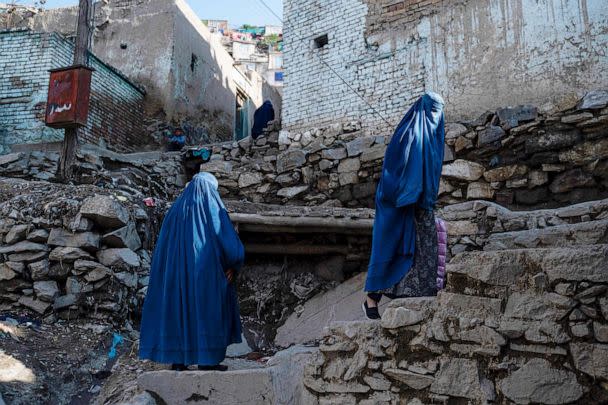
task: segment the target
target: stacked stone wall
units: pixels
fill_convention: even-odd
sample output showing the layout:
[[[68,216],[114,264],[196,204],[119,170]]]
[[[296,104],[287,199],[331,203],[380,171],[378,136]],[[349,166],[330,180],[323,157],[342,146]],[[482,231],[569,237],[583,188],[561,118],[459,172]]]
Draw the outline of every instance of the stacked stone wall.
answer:
[[[381,321],[335,322],[326,332],[318,357],[306,368],[304,383],[320,404],[469,403],[554,403],[602,403],[608,400],[608,305],[607,248],[605,244],[572,248],[516,250],[499,255],[495,252],[474,253],[452,261],[448,267],[448,288],[437,297],[394,300],[387,305]]]
[[[448,229],[448,259],[466,251],[540,248],[557,245],[561,246],[584,245],[592,242],[608,243],[608,199],[572,205],[553,210],[519,211],[511,211],[494,203],[483,201],[473,201],[447,206],[437,211],[437,215],[446,221]]]
[[[173,199],[181,192],[187,181],[182,153],[176,152],[163,153],[159,152],[128,154],[122,154],[114,153],[108,150],[86,145],[77,154],[77,160],[75,172],[75,181],[79,184],[93,184],[128,197],[159,197],[163,199]],[[16,152],[0,156],[0,176],[14,178],[19,178],[28,180],[57,182],[61,180],[57,175],[60,153],[50,150]]]
[[[510,208],[521,209],[561,206],[608,197],[608,91],[592,91],[560,108],[546,111],[530,105],[504,108],[482,114],[477,120],[447,123],[443,173],[439,193],[439,206],[481,199],[493,201]],[[375,193],[389,136],[366,136],[359,121],[337,123],[301,132],[280,130],[276,124],[270,125],[264,136],[254,141],[249,137],[237,143],[228,143],[212,146],[213,154],[210,162],[202,165],[201,169],[217,174],[224,196],[258,202],[318,205],[322,204],[355,207],[373,207]]]

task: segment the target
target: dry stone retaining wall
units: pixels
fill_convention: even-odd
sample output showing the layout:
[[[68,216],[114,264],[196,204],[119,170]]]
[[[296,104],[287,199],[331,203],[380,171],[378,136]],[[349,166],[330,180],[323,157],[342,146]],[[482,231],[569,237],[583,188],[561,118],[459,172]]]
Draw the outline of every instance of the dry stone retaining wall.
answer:
[[[485,113],[475,121],[446,123],[445,161],[440,189],[439,206],[471,200],[485,199],[516,209],[560,206],[608,197],[608,91],[592,91],[583,98],[552,112],[541,112],[535,106],[518,106]],[[302,132],[279,131],[277,123],[271,125],[263,137],[213,146],[212,160],[200,168],[218,176],[224,196],[257,202],[360,207],[372,207],[386,147],[390,136],[364,136],[359,121],[343,124],[335,124]]]
[[[249,201],[280,204],[285,203],[298,203],[308,205],[327,204],[337,206],[343,205],[360,207],[371,206],[385,148],[385,137],[361,137],[360,124],[354,122],[347,124],[339,124],[317,129],[300,134],[278,131],[278,124],[271,124],[264,136],[254,141],[249,137],[237,142],[214,146],[212,160],[201,166],[201,170],[211,172],[217,176],[220,182],[222,195],[231,198],[243,198]]]
[[[437,211],[437,215],[447,221],[449,254],[453,256],[466,251],[483,250],[521,249],[554,246],[568,246],[585,245],[591,243],[608,243],[608,199],[576,204],[562,208],[531,211],[512,211],[492,202],[482,201],[473,201],[447,206]]]
[[[392,301],[385,310],[381,321],[337,322],[327,329],[318,357],[305,369],[305,384],[321,404],[467,403],[478,404],[489,403],[601,403],[608,400],[608,249],[606,244],[584,247],[556,249],[536,249],[505,252],[497,266],[494,261],[496,252],[469,253],[470,258],[452,262],[448,267],[448,289],[435,298],[412,298]],[[451,279],[456,273],[466,279]]]

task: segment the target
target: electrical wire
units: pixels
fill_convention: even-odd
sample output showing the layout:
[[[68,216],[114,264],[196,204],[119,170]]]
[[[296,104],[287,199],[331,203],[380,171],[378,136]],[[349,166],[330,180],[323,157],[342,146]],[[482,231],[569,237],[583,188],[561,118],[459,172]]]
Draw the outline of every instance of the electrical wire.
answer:
[[[316,53],[313,53],[318,59],[324,65],[337,77],[358,97],[374,111],[387,125],[392,126],[392,124],[371,104],[360,94],[330,65],[324,60]],[[257,0],[272,14],[284,25],[285,25],[282,18],[263,0]],[[308,45],[303,38],[295,38],[304,45],[308,47]]]

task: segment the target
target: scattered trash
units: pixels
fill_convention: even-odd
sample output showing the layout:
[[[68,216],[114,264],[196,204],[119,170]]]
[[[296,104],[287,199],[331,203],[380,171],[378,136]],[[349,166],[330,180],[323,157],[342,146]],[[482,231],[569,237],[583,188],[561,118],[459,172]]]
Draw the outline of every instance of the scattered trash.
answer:
[[[124,340],[122,336],[120,334],[114,333],[113,338],[112,345],[108,354],[108,357],[111,359],[115,358],[117,354],[116,350],[118,345],[120,345]]]
[[[144,204],[148,207],[154,207],[156,206],[156,202],[154,198],[150,197],[143,199]]]
[[[206,162],[210,159],[211,155],[211,151],[209,149],[205,148],[201,148],[201,149],[191,151],[193,157],[199,157],[205,162]]]

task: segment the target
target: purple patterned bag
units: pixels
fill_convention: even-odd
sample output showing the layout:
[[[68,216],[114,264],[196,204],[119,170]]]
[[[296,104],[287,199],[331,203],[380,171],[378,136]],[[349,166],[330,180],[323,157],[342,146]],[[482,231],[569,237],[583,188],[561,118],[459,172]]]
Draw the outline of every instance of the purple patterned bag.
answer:
[[[447,242],[448,238],[447,231],[447,224],[441,218],[435,218],[438,240],[438,258],[437,281],[437,289],[440,290],[445,287],[446,269]]]

